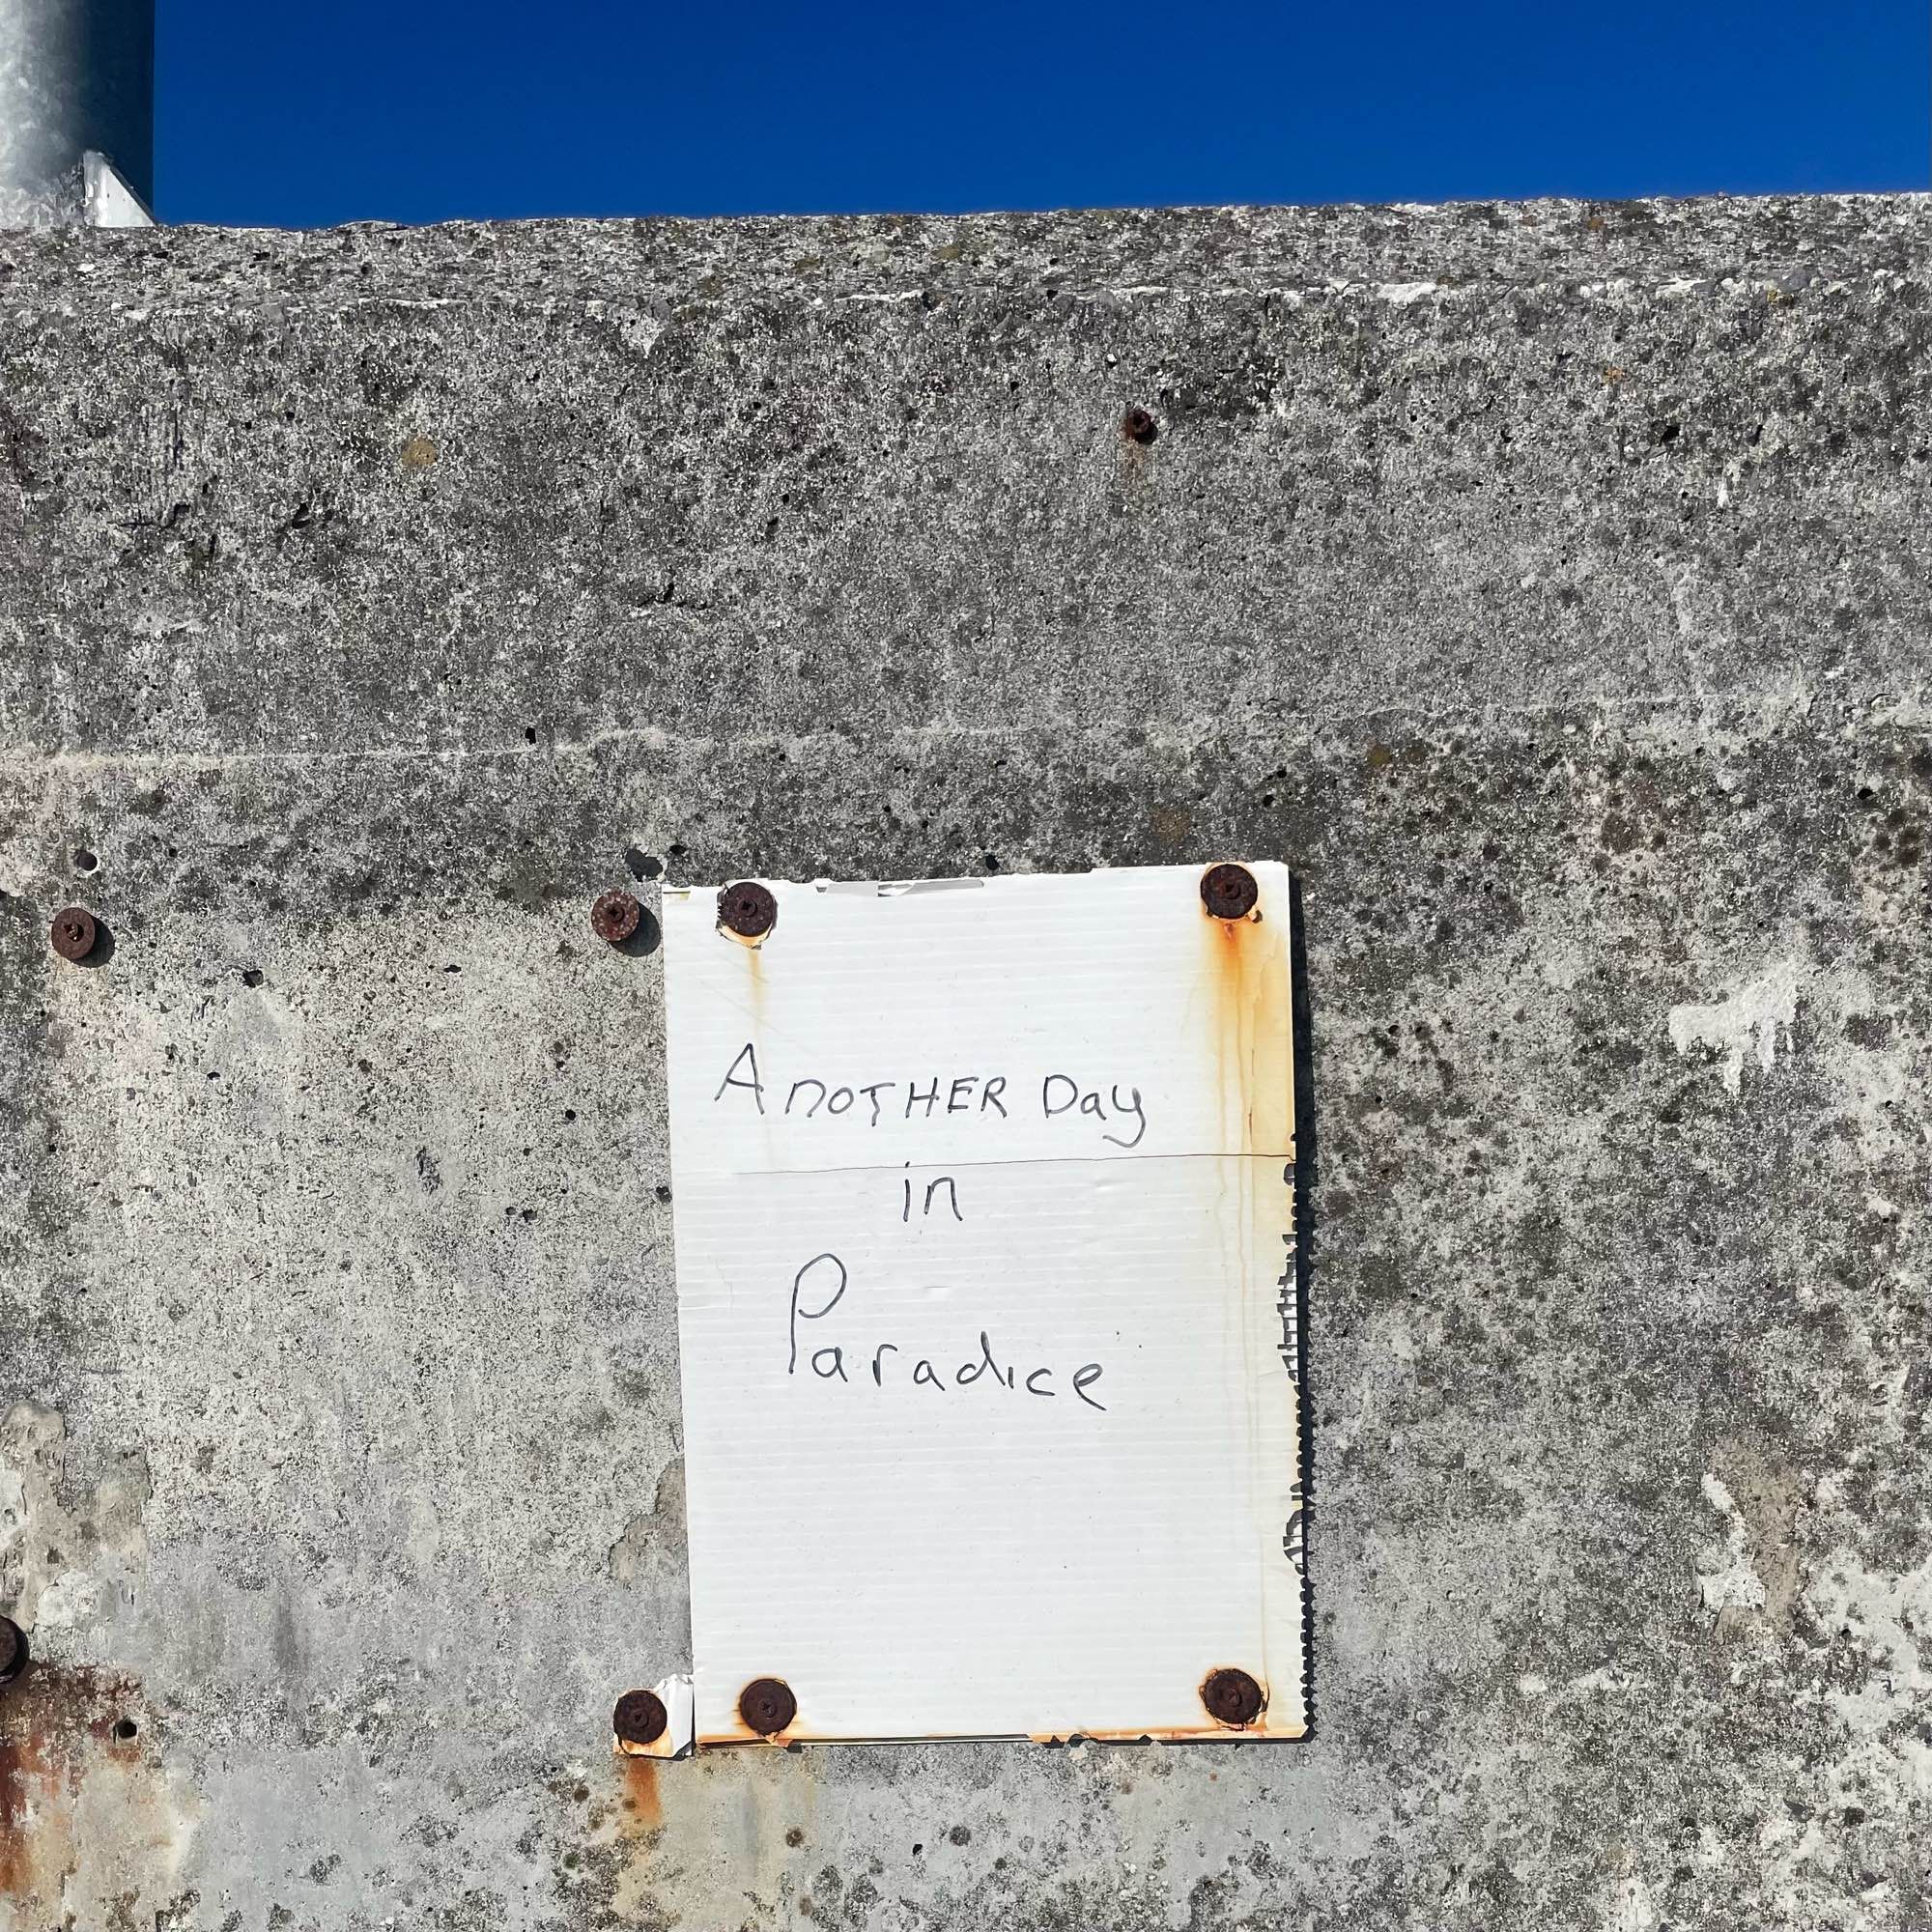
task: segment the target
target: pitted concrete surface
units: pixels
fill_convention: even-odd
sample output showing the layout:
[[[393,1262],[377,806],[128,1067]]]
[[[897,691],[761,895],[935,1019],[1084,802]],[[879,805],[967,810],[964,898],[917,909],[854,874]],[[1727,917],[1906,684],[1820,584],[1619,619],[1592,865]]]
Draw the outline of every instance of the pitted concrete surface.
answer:
[[[0,238],[0,1114],[11,1212],[0,1268],[0,1603],[32,1632],[33,1670],[0,1696],[0,1925],[24,1928],[1922,1928],[1932,1923],[1932,1324],[1927,1324],[1932,791],[1932,203],[1760,202]],[[611,1700],[689,1659],[659,953],[594,940],[587,908],[607,886],[763,875],[908,876],[1230,857],[1282,857],[1304,881],[1315,1737],[1304,1746],[815,1747],[625,1769],[609,1752]],[[78,900],[108,928],[87,965],[52,956],[48,921]]]

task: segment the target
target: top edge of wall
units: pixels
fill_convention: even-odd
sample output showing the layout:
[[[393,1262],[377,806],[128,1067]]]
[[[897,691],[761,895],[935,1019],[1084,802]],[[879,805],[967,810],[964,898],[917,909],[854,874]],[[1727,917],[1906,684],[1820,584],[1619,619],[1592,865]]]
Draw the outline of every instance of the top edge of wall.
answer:
[[[418,227],[368,222],[310,231],[171,226],[131,233],[0,231],[0,302],[42,299],[80,285],[134,281],[143,298],[215,303],[257,295],[447,299],[663,292],[687,299],[793,299],[993,286],[1055,293],[1110,289],[1136,295],[1213,289],[1300,295],[1363,287],[1408,296],[1471,288],[1589,283],[1811,282],[1883,273],[1919,276],[1932,257],[1932,193],[1592,201],[1557,199],[1382,206],[1253,207],[963,214],[460,221]]]

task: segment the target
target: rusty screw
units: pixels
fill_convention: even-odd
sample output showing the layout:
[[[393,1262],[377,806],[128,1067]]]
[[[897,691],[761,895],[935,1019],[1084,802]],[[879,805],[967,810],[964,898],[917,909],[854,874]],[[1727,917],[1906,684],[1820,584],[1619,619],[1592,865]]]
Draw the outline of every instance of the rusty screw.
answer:
[[[89,912],[77,906],[70,906],[60,911],[53,920],[50,936],[53,949],[61,957],[71,961],[80,961],[92,952],[98,936],[97,923]]]
[[[665,1705],[655,1693],[645,1689],[626,1692],[617,1699],[612,1714],[612,1730],[621,1744],[639,1747],[648,1746],[662,1737],[668,1727],[668,1718]]]
[[[597,935],[613,946],[621,944],[636,932],[640,919],[640,905],[634,895],[622,890],[613,889],[605,893],[596,899],[591,910],[591,926]]]
[[[1126,411],[1122,422],[1122,433],[1126,440],[1144,445],[1151,442],[1158,436],[1158,425],[1152,413],[1143,407],[1135,406]]]
[[[1209,868],[1201,881],[1201,898],[1210,916],[1225,921],[1245,919],[1258,902],[1259,889],[1253,875],[1243,867],[1233,864],[1220,864]]]
[[[718,900],[719,923],[742,938],[758,938],[772,931],[778,915],[777,900],[768,888],[755,882],[742,881],[722,889]]]
[[[796,1717],[797,1707],[794,1694],[783,1681],[774,1678],[759,1678],[749,1683],[741,1693],[738,1706],[740,1718],[753,1732],[765,1737],[776,1736],[787,1728]]]
[[[1239,1668],[1221,1668],[1211,1673],[1201,1688],[1201,1697],[1210,1716],[1224,1725],[1238,1728],[1252,1724],[1260,1716],[1265,1704],[1264,1692],[1254,1677]]]
[[[29,1660],[28,1640],[24,1632],[10,1618],[0,1616],[0,1687],[14,1681],[25,1669]]]

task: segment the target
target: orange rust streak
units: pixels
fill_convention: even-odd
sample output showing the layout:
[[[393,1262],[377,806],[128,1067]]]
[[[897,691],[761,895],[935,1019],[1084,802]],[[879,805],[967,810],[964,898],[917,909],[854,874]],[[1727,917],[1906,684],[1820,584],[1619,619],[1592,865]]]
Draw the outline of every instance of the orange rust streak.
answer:
[[[1214,993],[1212,1024],[1224,1124],[1234,1100],[1238,1116],[1237,1137],[1225,1152],[1266,1155],[1292,1151],[1293,1131],[1286,907],[1272,923],[1258,915],[1236,921],[1220,921],[1204,912],[1207,976]]]
[[[29,1889],[32,1873],[31,1850],[26,1826],[30,1811],[36,1808],[36,1800],[44,1804],[50,1780],[45,1760],[35,1740],[10,1740],[0,1747],[0,1892],[19,1896]]]
[[[55,1897],[74,1869],[73,1810],[92,1753],[102,1751],[113,1762],[141,1758],[138,1742],[120,1743],[111,1727],[124,1716],[135,1716],[145,1732],[147,1716],[137,1682],[123,1673],[84,1666],[54,1666],[36,1661],[0,1700],[0,1893],[45,1900]]]
[[[663,1806],[658,1781],[657,1760],[642,1756],[627,1756],[623,1762],[627,1792],[626,1808],[637,1829],[655,1830],[663,1823]]]
[[[1290,908],[1265,898],[1245,920],[1219,920],[1203,907],[1205,971],[1212,989],[1213,1007],[1208,1018],[1225,1154],[1293,1156],[1294,1129],[1291,988],[1289,969]],[[1285,1188],[1268,1185],[1245,1163],[1236,1183],[1235,1262],[1247,1283],[1273,1282],[1280,1272],[1277,1239],[1292,1230],[1293,1203]],[[1251,1442],[1259,1442],[1264,1425],[1253,1408],[1252,1375],[1263,1311],[1247,1305],[1242,1313],[1241,1345],[1248,1366],[1248,1423]],[[1259,1722],[1235,1731],[1211,1722],[1202,1731],[1169,1731],[1166,1737],[1301,1735],[1299,1729],[1269,1723],[1264,1710]],[[1277,1533],[1272,1525],[1260,1525],[1257,1557],[1265,1598],[1269,1545]],[[1264,1655],[1256,1661],[1264,1679],[1269,1671],[1264,1636]]]

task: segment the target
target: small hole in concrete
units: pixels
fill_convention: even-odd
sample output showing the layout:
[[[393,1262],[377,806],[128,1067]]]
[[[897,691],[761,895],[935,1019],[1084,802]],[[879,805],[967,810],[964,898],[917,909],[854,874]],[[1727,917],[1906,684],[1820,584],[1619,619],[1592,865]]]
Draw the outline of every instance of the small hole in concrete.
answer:
[[[116,1740],[126,1743],[133,1740],[138,1734],[138,1725],[132,1719],[124,1717],[116,1722],[113,1728],[113,1734]]]
[[[99,862],[97,855],[87,848],[80,848],[73,853],[73,864],[80,872],[91,872],[97,868]]]

